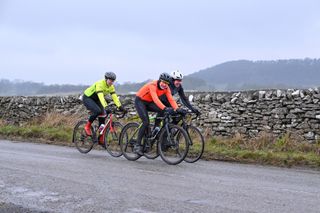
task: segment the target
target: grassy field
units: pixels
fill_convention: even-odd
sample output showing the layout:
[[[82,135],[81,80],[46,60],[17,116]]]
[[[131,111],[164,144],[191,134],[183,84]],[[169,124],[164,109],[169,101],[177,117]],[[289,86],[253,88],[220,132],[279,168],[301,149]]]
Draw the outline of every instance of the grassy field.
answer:
[[[219,160],[246,163],[252,163],[266,165],[271,165],[288,167],[297,166],[302,166],[316,168],[320,168],[320,142],[312,143],[307,142],[298,137],[293,134],[288,133],[279,138],[276,138],[269,134],[263,133],[253,139],[247,139],[240,135],[236,135],[232,138],[227,139],[207,136],[205,138],[205,150],[202,159],[207,160]],[[72,135],[73,127],[80,118],[76,116],[64,116],[60,114],[52,114],[52,113],[37,119],[32,120],[19,126],[15,125],[10,125],[5,122],[0,120],[0,137],[8,139],[27,141],[33,141],[43,143],[69,146],[73,146],[72,142]]]

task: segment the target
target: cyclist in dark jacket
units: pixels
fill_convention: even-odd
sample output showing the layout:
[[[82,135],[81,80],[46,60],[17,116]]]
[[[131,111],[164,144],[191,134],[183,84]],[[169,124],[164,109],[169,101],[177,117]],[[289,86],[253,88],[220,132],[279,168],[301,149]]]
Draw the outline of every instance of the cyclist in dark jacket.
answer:
[[[184,106],[185,106],[193,112],[197,114],[198,115],[200,114],[199,110],[193,107],[186,96],[183,89],[182,84],[183,74],[178,70],[176,70],[171,73],[171,77],[169,81],[169,85],[171,92],[172,96],[173,96],[178,93],[181,101]],[[170,106],[166,96],[161,95],[163,96],[160,96],[160,99],[165,106]],[[157,120],[155,122],[155,127],[159,126],[160,122],[161,121]]]

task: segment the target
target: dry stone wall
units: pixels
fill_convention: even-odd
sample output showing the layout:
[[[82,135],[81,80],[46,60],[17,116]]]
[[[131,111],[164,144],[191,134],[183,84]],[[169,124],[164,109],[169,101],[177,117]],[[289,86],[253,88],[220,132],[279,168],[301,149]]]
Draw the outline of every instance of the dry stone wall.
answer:
[[[250,137],[256,136],[261,132],[268,132],[278,136],[290,131],[302,136],[311,142],[315,141],[319,138],[320,132],[320,93],[318,88],[301,90],[277,90],[255,91],[227,92],[217,92],[187,93],[193,100],[193,105],[197,106],[202,113],[199,120],[194,122],[211,135],[231,137],[237,133]],[[0,97],[0,119],[4,120],[8,122],[18,124],[43,115],[49,112],[57,112],[67,116],[73,114],[81,114],[85,116],[87,112],[79,99],[79,95],[70,95],[71,96],[48,97]],[[136,114],[134,107],[134,95],[124,95],[120,97],[121,102],[126,105],[130,113],[126,116],[135,116]]]

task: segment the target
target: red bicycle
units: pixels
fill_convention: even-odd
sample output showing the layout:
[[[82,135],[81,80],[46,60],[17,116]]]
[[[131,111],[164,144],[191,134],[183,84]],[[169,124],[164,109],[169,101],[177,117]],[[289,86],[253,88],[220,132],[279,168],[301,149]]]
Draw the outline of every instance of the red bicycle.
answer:
[[[91,127],[92,135],[88,136],[85,131],[84,128],[88,120],[80,120],[75,126],[73,132],[73,142],[78,150],[80,152],[85,154],[91,151],[95,144],[98,144],[108,151],[109,154],[114,157],[121,157],[122,153],[120,145],[119,140],[120,133],[123,127],[121,123],[117,121],[113,122],[113,115],[117,115],[117,118],[123,118],[126,113],[117,111],[116,108],[112,106],[108,108],[111,113],[107,114],[99,115],[98,117],[106,117],[106,124],[103,126],[99,126],[97,119],[92,123]]]

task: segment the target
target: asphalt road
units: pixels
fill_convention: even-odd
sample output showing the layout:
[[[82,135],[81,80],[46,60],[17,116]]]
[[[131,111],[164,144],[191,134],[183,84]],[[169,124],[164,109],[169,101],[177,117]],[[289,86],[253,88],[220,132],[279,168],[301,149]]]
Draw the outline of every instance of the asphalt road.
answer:
[[[229,163],[213,161],[209,162],[201,161],[194,164],[182,163],[175,166],[170,166],[164,163],[161,159],[149,160],[142,158],[135,162],[128,161],[124,158],[113,158],[105,151],[94,150],[87,154],[80,154],[75,148],[22,142],[13,142],[2,140],[0,144],[0,212],[126,212],[257,212],[309,212],[320,212],[320,171],[300,169],[291,169]]]

